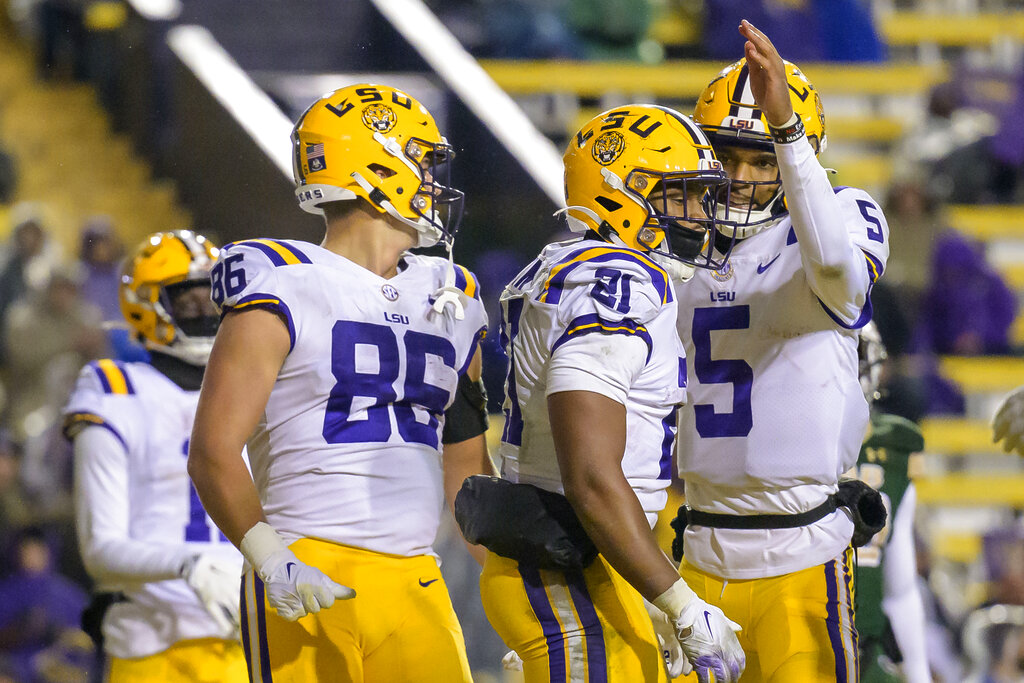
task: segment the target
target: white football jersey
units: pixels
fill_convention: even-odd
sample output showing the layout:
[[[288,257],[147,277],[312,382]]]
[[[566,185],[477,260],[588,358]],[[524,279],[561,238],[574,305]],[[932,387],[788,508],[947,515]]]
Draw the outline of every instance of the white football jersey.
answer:
[[[454,398],[459,375],[466,370],[487,324],[476,278],[466,269],[455,265],[456,282],[465,311],[464,320],[456,320],[450,305],[440,314],[433,309],[433,293],[443,285],[449,264],[446,259],[406,254],[396,276],[387,280],[324,248],[302,241],[261,239],[235,243],[223,248],[211,276],[213,300],[225,309],[268,308],[286,319],[292,343],[260,422],[247,444],[253,475],[269,523],[288,539],[311,537],[379,552],[409,556],[430,553],[443,507],[441,444],[444,412]]]
[[[675,288],[680,307],[679,328],[690,361],[689,402],[679,413],[678,474],[685,480],[687,503],[701,511],[738,515],[804,512],[817,506],[836,490],[839,476],[855,463],[868,423],[868,408],[858,381],[858,329],[871,318],[870,299],[852,325],[824,305],[810,288],[790,215],[780,223],[737,243],[725,268],[720,271],[698,270],[692,280]],[[812,525],[795,529],[733,530],[689,526],[684,537],[686,559],[706,572],[732,579],[762,578],[807,568],[835,558],[849,543],[853,527],[846,512],[839,511]],[[855,188],[837,188],[835,196],[852,246],[867,265],[863,294],[880,275],[888,255],[888,229],[880,209],[867,193]]]
[[[668,275],[643,253],[597,240],[577,239],[550,245],[507,286],[502,296],[502,344],[510,360],[504,407],[506,419],[500,450],[502,477],[564,494],[547,408],[547,396],[563,390],[594,390],[626,406],[627,444],[621,467],[652,524],[665,503],[671,475],[671,451],[676,429],[676,406],[686,401],[684,351],[675,328],[677,311]]]
[[[65,409],[65,428],[72,437],[81,429],[106,428],[124,448],[122,452],[89,453],[87,471],[79,470],[77,496],[87,498],[79,508],[80,541],[83,554],[107,553],[98,563],[104,573],[94,576],[99,591],[122,591],[128,599],[109,608],[102,625],[107,653],[117,657],[134,658],[161,652],[179,641],[203,638],[238,638],[235,634],[221,632],[191,588],[182,579],[172,578],[187,558],[200,552],[221,554],[225,562],[236,564],[240,578],[243,561],[239,552],[219,531],[203,508],[186,470],[189,442],[199,391],[185,391],[148,363],[126,363],[104,360],[89,363],[81,372]],[[164,579],[145,581],[146,576],[160,576]]]

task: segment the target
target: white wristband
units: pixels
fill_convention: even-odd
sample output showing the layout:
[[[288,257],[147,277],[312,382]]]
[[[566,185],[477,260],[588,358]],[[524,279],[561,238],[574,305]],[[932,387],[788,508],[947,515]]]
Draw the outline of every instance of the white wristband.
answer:
[[[245,533],[240,545],[240,550],[244,557],[259,575],[263,578],[262,568],[267,559],[275,553],[288,549],[283,540],[273,527],[262,521],[256,524]]]
[[[697,596],[681,577],[665,591],[651,602],[668,615],[673,622],[677,620],[687,605]]]

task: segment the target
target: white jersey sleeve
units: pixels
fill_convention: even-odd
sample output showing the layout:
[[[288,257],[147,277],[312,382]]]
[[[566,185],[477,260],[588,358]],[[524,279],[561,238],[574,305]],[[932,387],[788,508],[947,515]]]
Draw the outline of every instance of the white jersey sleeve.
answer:
[[[902,667],[907,680],[911,683],[926,683],[931,680],[925,643],[925,619],[923,601],[919,591],[913,535],[913,523],[916,504],[916,489],[910,482],[895,512],[892,533],[882,565],[884,586],[883,609],[887,616],[903,658]]]
[[[855,188],[832,188],[807,139],[802,138],[792,143],[775,145],[787,206],[797,238],[805,272],[811,288],[836,322],[846,327],[860,327],[870,319],[869,295],[871,286],[881,275],[888,257],[888,227],[881,209],[867,193]]]
[[[81,429],[74,438],[76,522],[81,556],[90,575],[100,586],[125,582],[147,582],[178,578],[183,562],[195,552],[184,545],[131,538],[130,533],[130,512],[127,452],[115,433],[89,425]]]

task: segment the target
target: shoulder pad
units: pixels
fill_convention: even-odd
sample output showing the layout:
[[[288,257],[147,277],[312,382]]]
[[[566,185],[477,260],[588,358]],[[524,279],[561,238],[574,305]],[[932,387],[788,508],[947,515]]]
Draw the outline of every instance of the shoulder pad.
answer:
[[[293,244],[282,240],[266,239],[252,239],[227,244],[222,251],[233,251],[239,248],[248,248],[262,253],[275,267],[299,264],[309,264],[313,262],[302,251]]]
[[[602,246],[590,245],[570,252],[549,268],[548,275],[537,296],[539,302],[557,304],[565,290],[573,285],[588,284],[605,278],[618,281],[623,275],[630,275],[637,287],[649,287],[652,291],[652,298],[661,305],[671,303],[674,299],[669,277],[664,269],[647,256],[637,251],[612,245]]]

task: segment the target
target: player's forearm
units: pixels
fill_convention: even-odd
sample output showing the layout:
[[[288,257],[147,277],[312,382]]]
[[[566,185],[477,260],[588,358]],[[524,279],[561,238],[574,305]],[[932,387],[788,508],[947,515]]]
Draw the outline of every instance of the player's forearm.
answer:
[[[238,548],[246,532],[265,518],[256,488],[241,456],[241,448],[233,455],[212,449],[202,442],[196,444],[194,435],[189,452],[188,471],[205,510],[229,540]]]
[[[549,395],[548,403],[553,435],[565,494],[591,539],[612,566],[646,598],[652,601],[680,578],[657,544],[640,503],[622,472],[621,462],[626,442],[626,412],[624,406],[603,395],[587,391],[567,391]]]
[[[813,149],[805,137],[792,143],[775,145],[788,210],[790,214],[808,281],[818,298],[834,312],[855,320],[866,301],[869,282],[864,255],[852,242],[846,227],[842,209],[824,170],[814,156]]]
[[[454,504],[456,496],[466,478],[476,474],[495,475],[495,470],[488,454],[485,433],[460,442],[444,444],[443,448],[444,486],[445,497],[450,511],[454,514]],[[466,543],[467,549],[472,557],[482,566],[486,553],[482,546]]]
[[[184,544],[155,544],[127,538],[101,538],[91,537],[80,542],[83,562],[91,577],[98,583],[142,583],[180,578],[183,564],[195,552],[188,550]]]
[[[574,483],[572,487],[566,486],[566,495],[591,539],[613,568],[648,600],[654,600],[680,578],[657,543],[635,493],[619,470],[620,481],[611,481],[612,477],[586,477],[584,481]]]

